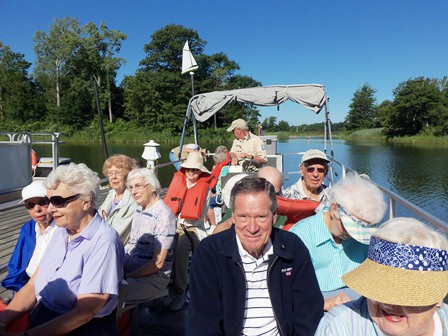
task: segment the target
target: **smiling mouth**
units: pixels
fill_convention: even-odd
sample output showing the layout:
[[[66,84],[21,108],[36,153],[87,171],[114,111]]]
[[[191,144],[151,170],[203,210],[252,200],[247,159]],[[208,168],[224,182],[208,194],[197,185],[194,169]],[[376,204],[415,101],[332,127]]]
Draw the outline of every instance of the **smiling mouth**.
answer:
[[[396,314],[389,312],[388,312],[383,309],[381,309],[383,315],[385,319],[386,319],[391,322],[399,322],[405,317],[404,315]]]

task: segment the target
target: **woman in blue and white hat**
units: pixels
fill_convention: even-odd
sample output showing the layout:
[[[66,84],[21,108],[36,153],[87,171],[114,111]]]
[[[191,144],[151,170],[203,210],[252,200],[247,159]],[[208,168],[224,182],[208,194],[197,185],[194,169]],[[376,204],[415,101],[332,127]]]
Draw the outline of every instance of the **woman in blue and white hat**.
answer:
[[[359,266],[342,277],[343,282],[349,287],[362,295],[359,299],[331,309],[320,322],[316,335],[367,335],[444,336],[448,335],[448,306],[442,302],[448,292],[448,239],[415,219],[409,218],[395,218],[385,223],[372,235],[368,258]]]

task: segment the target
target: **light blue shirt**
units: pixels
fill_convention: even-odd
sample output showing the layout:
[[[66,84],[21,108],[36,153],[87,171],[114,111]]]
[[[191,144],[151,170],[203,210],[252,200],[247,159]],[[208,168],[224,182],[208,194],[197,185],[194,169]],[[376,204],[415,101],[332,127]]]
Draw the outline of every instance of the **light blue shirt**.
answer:
[[[368,245],[363,244],[358,242],[352,238],[342,241],[339,245],[335,243],[329,231],[324,222],[322,210],[315,215],[304,219],[295,224],[289,231],[294,233],[300,237],[309,250],[320,288],[322,292],[333,291],[345,287],[341,279],[342,275],[350,271],[356,267],[367,258],[368,250]]]
[[[325,314],[321,321],[315,334],[315,336],[350,336],[354,335],[373,336],[382,336],[384,335],[377,325],[374,322],[370,316],[367,306],[367,301],[365,297],[362,297],[357,300],[346,303],[335,307]],[[440,319],[443,331],[442,336],[448,336],[448,307],[445,303],[441,309],[436,310],[436,313]]]
[[[118,301],[119,285],[123,277],[124,249],[116,231],[103,221],[97,213],[92,220],[78,237],[68,243],[68,231],[64,228],[58,227],[54,233],[51,241],[39,265],[39,270],[35,282],[35,293],[37,300],[41,300],[47,308],[57,313],[62,314],[67,312],[76,306],[78,296],[84,294],[101,294],[106,293],[111,294],[109,299],[95,317],[102,317],[111,313],[116,306]]]

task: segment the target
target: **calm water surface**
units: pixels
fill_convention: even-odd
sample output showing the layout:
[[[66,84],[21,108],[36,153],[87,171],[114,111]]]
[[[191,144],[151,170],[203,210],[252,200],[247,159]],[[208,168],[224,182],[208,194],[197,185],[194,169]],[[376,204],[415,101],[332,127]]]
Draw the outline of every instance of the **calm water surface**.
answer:
[[[359,142],[340,140],[333,140],[333,147],[336,160],[361,173],[367,174],[375,181],[395,192],[444,221],[448,221],[448,149],[428,146]],[[83,162],[101,175],[101,170],[104,159],[102,147],[98,144],[65,144],[60,147],[61,156],[70,157],[75,163]],[[278,143],[278,153],[292,153],[303,152],[310,148],[323,149],[324,144],[323,139],[290,139],[290,140]],[[139,159],[143,151],[143,145],[129,144],[120,145],[114,144],[109,144],[109,154],[122,153]],[[287,155],[284,160],[284,172],[290,172],[297,171],[301,157],[297,155]],[[163,186],[167,186],[174,172],[174,167],[163,168],[159,173],[159,177]],[[162,157],[158,163],[169,162],[168,153],[173,146],[161,144],[161,151]],[[51,155],[50,149],[37,147],[36,150],[39,156]],[[287,186],[294,183],[299,175],[289,175],[283,183]],[[405,209],[397,208],[397,215],[409,215]],[[220,144],[206,144],[206,148],[212,151]],[[209,167],[213,160],[209,159]],[[230,147],[230,142],[226,145]]]

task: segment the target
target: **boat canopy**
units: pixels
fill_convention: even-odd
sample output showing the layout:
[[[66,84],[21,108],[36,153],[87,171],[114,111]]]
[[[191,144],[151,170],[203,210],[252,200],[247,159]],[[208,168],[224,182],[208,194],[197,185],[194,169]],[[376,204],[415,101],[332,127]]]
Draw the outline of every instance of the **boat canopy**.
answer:
[[[260,106],[277,106],[287,101],[291,101],[299,104],[317,114],[321,111],[327,100],[325,88],[323,85],[315,84],[304,84],[302,85],[282,85],[258,87],[225,91],[218,91],[200,94],[194,96],[190,99],[189,108],[187,111],[187,116],[190,108],[193,113],[196,120],[200,122],[204,122],[216,113],[223,107],[232,102],[248,103]]]

